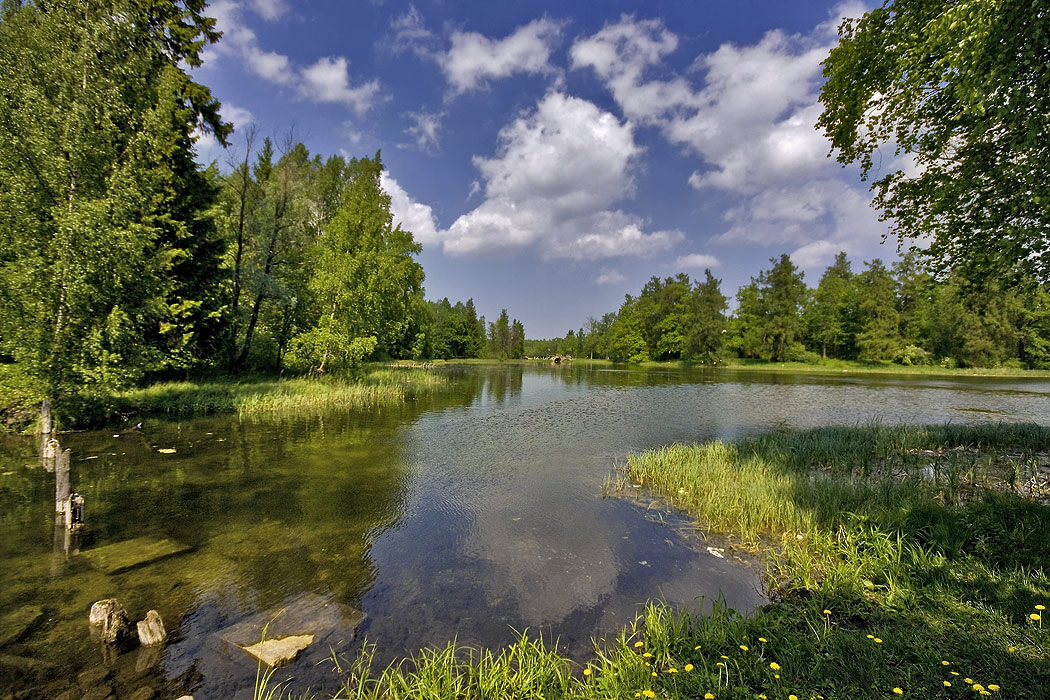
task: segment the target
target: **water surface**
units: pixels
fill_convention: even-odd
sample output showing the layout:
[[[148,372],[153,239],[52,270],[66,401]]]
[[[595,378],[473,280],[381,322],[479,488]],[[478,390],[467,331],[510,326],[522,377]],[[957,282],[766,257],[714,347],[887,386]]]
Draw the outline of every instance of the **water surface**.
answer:
[[[361,610],[367,617],[354,636],[344,627],[331,633],[279,676],[295,675],[290,690],[336,691],[339,679],[326,658],[357,653],[363,638],[376,645],[380,663],[455,638],[461,643],[500,647],[526,628],[558,640],[567,654],[585,659],[592,638],[615,633],[650,598],[697,610],[717,597],[743,612],[763,603],[757,568],[713,556],[685,518],[641,502],[602,498],[602,481],[626,454],[671,442],[737,438],[775,429],[856,423],[1023,421],[1047,423],[1050,382],[1011,378],[984,379],[869,375],[794,375],[739,371],[659,370],[507,365],[450,368],[450,387],[395,407],[355,413],[308,415],[256,421],[226,417],[173,421],[149,419],[140,431],[117,428],[61,436],[72,452],[72,485],[87,501],[87,528],[69,550],[53,524],[54,476],[40,468],[33,440],[7,439],[0,446],[0,621],[38,608],[42,615],[24,635],[0,650],[0,688],[54,697],[76,682],[77,674],[107,665],[117,697],[151,686],[163,698],[192,693],[198,699],[250,697],[256,667],[245,654],[222,641],[223,631],[245,619],[283,609]],[[117,596],[135,620],[159,609],[172,636],[162,653],[139,649],[111,659],[89,640],[86,614],[93,600]],[[98,571],[79,553],[146,535],[162,535],[192,547],[191,552],[111,576]]]

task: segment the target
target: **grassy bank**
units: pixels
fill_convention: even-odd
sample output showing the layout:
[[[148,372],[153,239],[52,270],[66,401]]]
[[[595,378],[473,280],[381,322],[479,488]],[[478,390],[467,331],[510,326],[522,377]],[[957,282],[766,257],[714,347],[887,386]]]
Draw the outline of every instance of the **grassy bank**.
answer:
[[[929,365],[914,365],[908,366],[887,362],[865,362],[830,359],[815,363],[787,362],[777,363],[760,360],[730,359],[715,367],[679,361],[646,362],[630,365],[602,360],[592,360],[581,358],[572,361],[568,366],[610,366],[652,369],[706,368],[721,370],[739,370],[802,374],[838,374],[845,373],[926,376],[945,376],[1050,378],[1050,370],[1034,370],[1003,367],[999,368],[947,368]]]
[[[815,698],[1046,698],[1050,682],[1050,626],[1041,618],[1050,602],[1050,510],[1045,501],[1050,473],[1050,430],[1039,426],[829,428],[772,435],[739,443],[668,447],[631,458],[612,487],[635,493],[639,484],[697,515],[703,528],[768,558],[767,583],[775,601],[745,617],[717,605],[712,615],[694,616],[651,603],[636,623],[613,638],[597,642],[594,659],[582,666],[564,658],[553,643],[526,636],[498,652],[448,647],[427,650],[405,664],[372,670],[367,653],[339,671],[344,677],[343,697],[356,699],[463,698],[720,698],[800,700]]]
[[[124,392],[113,397],[113,411],[125,415],[142,415],[157,414],[186,416],[231,413],[247,416],[308,411],[364,409],[377,406],[401,404],[407,395],[417,395],[447,386],[449,379],[446,375],[413,368],[392,368],[375,366],[367,368],[359,377],[290,378],[256,377],[209,381],[166,382]]]

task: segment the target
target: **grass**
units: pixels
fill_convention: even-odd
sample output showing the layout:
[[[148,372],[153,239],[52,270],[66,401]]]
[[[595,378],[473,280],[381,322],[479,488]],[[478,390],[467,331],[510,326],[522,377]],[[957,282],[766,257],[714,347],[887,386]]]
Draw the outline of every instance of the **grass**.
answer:
[[[448,375],[411,368],[391,368],[372,365],[357,378],[326,377],[322,378],[294,378],[252,377],[229,380],[172,382],[157,383],[144,388],[130,390],[113,397],[114,411],[123,414],[206,415],[224,413],[252,416],[334,410],[355,410],[402,403],[408,395],[418,395],[447,387],[450,381]]]
[[[428,698],[670,698],[809,699],[822,698],[1045,698],[1050,687],[1050,627],[1040,619],[1050,601],[1050,509],[1047,505],[1049,429],[1033,425],[900,427],[870,426],[773,434],[744,442],[673,446],[632,457],[607,488],[637,493],[640,485],[696,515],[704,528],[768,558],[767,581],[775,601],[744,617],[716,602],[712,613],[696,616],[651,602],[637,620],[613,638],[597,641],[593,658],[581,666],[560,655],[557,642],[524,635],[498,652],[450,645],[422,651],[414,658],[375,671],[368,649],[341,672],[345,700],[412,700]]]
[[[906,366],[886,361],[866,362],[832,359],[822,360],[818,363],[786,362],[775,363],[762,360],[750,360],[734,358],[714,367],[679,361],[645,362],[628,366],[639,369],[704,368],[719,370],[736,370],[804,374],[836,374],[845,373],[894,375],[1004,377],[1050,378],[1050,370],[1021,369],[1008,367],[992,368],[946,368],[932,365],[922,366],[918,365]],[[579,366],[614,366],[612,362],[605,360],[592,360],[582,358],[572,361]]]

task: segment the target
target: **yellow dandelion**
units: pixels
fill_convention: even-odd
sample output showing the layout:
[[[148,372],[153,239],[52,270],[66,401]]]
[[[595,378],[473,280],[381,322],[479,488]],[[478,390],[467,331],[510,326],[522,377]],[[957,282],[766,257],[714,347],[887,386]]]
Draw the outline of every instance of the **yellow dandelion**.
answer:
[[[1016,651],[1016,647],[1014,646],[1009,646],[1008,648],[1008,652],[1010,653],[1014,653]]]
[[[996,691],[1000,690],[1000,686],[996,684],[993,684],[995,683],[987,685],[988,689],[992,691]]]
[[[871,634],[867,634],[869,635],[866,635],[868,639],[874,639],[874,636]]]
[[[647,689],[642,691],[642,695],[647,698],[655,698],[656,696],[655,692],[651,690]]]
[[[592,674],[592,670],[589,668],[587,668],[583,670],[583,675],[585,676],[589,676]]]
[[[958,672],[954,671],[950,671],[950,673],[954,676],[959,676],[960,674]]]
[[[676,668],[674,667],[670,667],[672,668],[667,669],[667,673],[672,673],[677,674],[678,672]]]
[[[649,662],[645,662],[645,666],[647,667],[651,667],[651,663]]]
[[[640,648],[644,646],[644,642],[640,641],[638,641],[634,643],[634,647],[636,648]]]
[[[749,647],[746,645],[742,645],[744,644],[740,645],[739,644],[739,648],[744,651],[749,651]]]
[[[634,697],[638,698],[642,696],[641,692],[636,692],[634,696]]]
[[[875,637],[873,638],[874,642],[878,644],[881,644],[883,640],[881,638]]]
[[[780,679],[780,675],[778,674],[774,674],[774,678],[776,679]]]
[[[725,655],[721,655],[721,658],[724,659],[729,659],[729,657]]]
[[[974,688],[972,689],[976,691],[980,691],[984,690],[984,686],[982,684],[978,683],[974,683],[972,687]]]
[[[964,682],[968,684],[972,684],[975,682],[970,678],[963,678]]]
[[[704,698],[706,700],[714,700],[715,696],[712,693],[709,692],[705,693]]]
[[[832,614],[830,610],[828,609],[824,609],[823,612],[824,615],[830,615]]]
[[[776,662],[771,662],[769,665],[772,670],[780,670],[781,666]]]
[[[652,677],[656,677],[658,675],[657,672],[654,671],[650,673]]]
[[[992,695],[991,694],[989,691],[985,690],[980,690],[982,691],[979,691],[981,695],[988,696]]]
[[[759,700],[767,700],[767,696],[765,694],[761,694],[758,696]]]
[[[789,694],[788,699],[789,700],[798,700],[797,696],[793,694]]]
[[[1046,609],[1044,605],[1040,604],[1038,604],[1034,606],[1036,610],[1040,610],[1041,611]]]
[[[899,687],[894,687],[893,689],[893,693],[899,695],[903,695],[904,691]]]
[[[691,663],[687,663],[684,667],[685,672],[691,672],[694,668],[694,667]]]
[[[950,681],[945,680],[944,682],[943,680],[943,685],[946,687],[951,687],[952,685]]]
[[[720,661],[721,662],[717,662],[716,666],[725,666],[725,663]]]
[[[650,652],[646,652],[642,654],[643,658],[651,658],[652,656],[652,654]]]
[[[1029,615],[1029,618],[1034,621],[1038,621],[1041,620],[1041,615],[1037,613],[1033,613]]]
[[[946,666],[950,665],[950,662],[946,660],[942,660],[941,664],[944,666]]]
[[[701,649],[701,645],[696,645],[694,648],[694,650],[699,650]]]
[[[765,643],[768,641],[767,639],[763,637],[760,637],[758,638],[760,642]]]

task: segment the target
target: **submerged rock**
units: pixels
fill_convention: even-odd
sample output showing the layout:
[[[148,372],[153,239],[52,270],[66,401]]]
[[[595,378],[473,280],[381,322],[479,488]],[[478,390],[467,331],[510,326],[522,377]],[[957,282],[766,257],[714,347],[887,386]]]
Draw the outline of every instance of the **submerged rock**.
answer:
[[[268,639],[249,646],[240,646],[244,651],[271,668],[276,668],[295,661],[314,641],[314,634],[297,635],[275,639]]]
[[[24,607],[0,618],[0,648],[16,642],[23,638],[29,631],[43,616],[42,610],[34,607]]]
[[[81,552],[81,556],[97,569],[107,574],[118,573],[188,551],[192,548],[165,537],[157,536],[146,536]]]
[[[159,613],[155,610],[150,610],[146,615],[145,620],[137,622],[137,631],[140,644],[144,646],[155,646],[164,644],[168,636],[162,619]]]
[[[84,671],[77,675],[78,683],[81,689],[86,689],[100,684],[109,679],[112,673],[111,670],[103,666],[95,666]]]
[[[110,645],[120,645],[126,642],[130,635],[130,623],[128,615],[123,606],[115,599],[104,599],[93,604],[90,611],[89,620],[92,630],[92,637]]]

